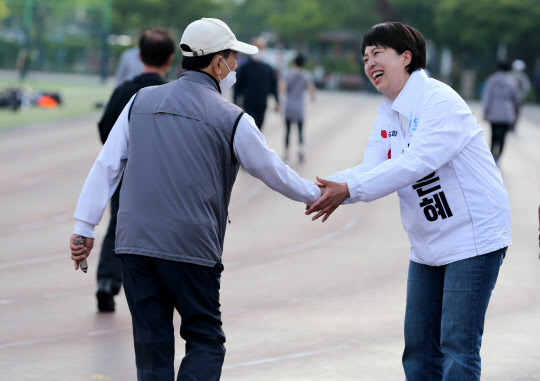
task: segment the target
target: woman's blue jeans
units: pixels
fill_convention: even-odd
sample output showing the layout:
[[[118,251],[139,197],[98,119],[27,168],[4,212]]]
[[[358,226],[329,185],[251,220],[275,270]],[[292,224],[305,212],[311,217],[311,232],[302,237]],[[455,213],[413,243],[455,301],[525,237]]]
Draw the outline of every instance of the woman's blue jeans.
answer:
[[[486,311],[507,247],[494,252],[458,261],[439,267],[429,266],[410,261],[407,288],[407,298],[405,320],[405,347],[402,360],[407,381],[427,381],[432,380],[459,381],[480,380],[481,366],[480,351]]]

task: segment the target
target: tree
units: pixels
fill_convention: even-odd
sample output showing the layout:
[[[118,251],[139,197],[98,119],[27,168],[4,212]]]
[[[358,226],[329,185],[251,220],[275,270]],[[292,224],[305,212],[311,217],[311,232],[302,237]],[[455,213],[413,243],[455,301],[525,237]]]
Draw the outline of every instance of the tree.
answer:
[[[235,5],[231,13],[231,25],[237,34],[243,38],[250,38],[266,30],[271,29],[283,39],[299,44],[303,44],[317,40],[320,33],[333,30],[345,30],[358,33],[360,38],[362,33],[377,20],[376,14],[372,0],[340,1],[308,0],[247,0]]]
[[[540,49],[540,30],[538,22],[540,18],[540,2],[536,0],[477,0],[473,2],[466,0],[441,0],[435,11],[436,24],[439,40],[461,56],[472,57],[480,57],[485,61],[495,62],[498,47],[504,45],[508,47],[508,58],[519,56],[527,61],[532,62]]]
[[[113,0],[113,30],[118,31],[130,31],[139,32],[144,29],[159,27],[167,28],[174,31],[183,31],[186,26],[193,21],[202,17],[217,17],[220,10],[220,6],[218,2],[210,0],[183,0],[179,1],[163,0]]]
[[[0,0],[0,20],[2,20],[9,15],[9,10],[6,3],[6,0]]]

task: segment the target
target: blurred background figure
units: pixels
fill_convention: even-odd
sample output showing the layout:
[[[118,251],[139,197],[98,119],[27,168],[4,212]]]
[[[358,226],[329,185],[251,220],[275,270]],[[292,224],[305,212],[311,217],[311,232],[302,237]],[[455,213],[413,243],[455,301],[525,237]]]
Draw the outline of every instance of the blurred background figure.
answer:
[[[533,80],[533,85],[535,93],[535,101],[540,104],[540,59],[538,59],[536,63]]]
[[[284,160],[289,160],[289,143],[291,124],[296,123],[298,127],[298,161],[304,162],[303,133],[303,128],[305,117],[305,99],[304,95],[307,89],[310,93],[311,99],[314,103],[316,92],[314,82],[310,73],[304,69],[305,59],[300,53],[294,60],[291,69],[283,75],[280,84],[282,92],[286,93],[285,110],[285,121],[286,127]]]
[[[515,126],[519,119],[521,109],[527,98],[529,94],[531,87],[531,82],[526,72],[525,73],[526,65],[523,60],[517,59],[512,62],[512,69],[511,73],[515,80],[517,88],[518,94],[519,105],[517,111],[516,119],[515,123],[511,126],[510,130],[513,131],[515,130]]]
[[[140,58],[140,52],[138,47],[134,47],[124,50],[120,57],[118,65],[116,70],[115,77],[115,86],[117,87],[125,81],[133,79],[136,76],[142,73],[144,69],[143,63]]]
[[[262,130],[267,105],[267,101],[269,94],[273,96],[275,100],[275,112],[279,111],[279,100],[277,80],[277,75],[275,71],[269,64],[265,63],[263,59],[266,46],[266,40],[260,36],[252,40],[252,44],[258,47],[259,51],[256,55],[247,57],[244,64],[238,67],[237,72],[237,81],[234,87],[233,102],[243,108],[245,112],[253,117],[259,129]]]
[[[498,70],[493,74],[488,77],[482,96],[482,100],[484,113],[484,119],[490,123],[492,132],[491,141],[491,151],[497,165],[499,165],[499,161],[503,150],[506,134],[516,121],[519,104],[519,96],[515,80],[510,73],[511,66],[509,62],[505,61],[500,61],[497,65]]]
[[[122,111],[133,95],[145,87],[165,84],[165,77],[170,69],[174,57],[175,45],[174,39],[166,29],[151,29],[143,32],[139,40],[139,46],[136,50],[141,53],[139,61],[143,64],[142,73],[129,80],[123,81],[114,91],[108,103],[104,113],[98,125],[101,140],[104,144],[110,132]],[[119,197],[122,180],[110,200],[111,214],[108,229],[102,245],[97,272],[98,289],[96,294],[99,312],[115,312],[114,296],[118,294],[122,284],[121,261],[115,257],[115,247],[117,216],[119,208]]]
[[[28,73],[30,66],[30,55],[27,49],[23,48],[19,51],[16,62],[16,67],[19,73],[19,77],[20,81],[24,81]]]

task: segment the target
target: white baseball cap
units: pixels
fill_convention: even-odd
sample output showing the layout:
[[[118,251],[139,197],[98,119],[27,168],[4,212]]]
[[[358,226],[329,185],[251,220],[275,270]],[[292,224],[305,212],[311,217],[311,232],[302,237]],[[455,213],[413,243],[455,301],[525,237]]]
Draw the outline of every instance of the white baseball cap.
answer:
[[[517,59],[518,60],[514,60],[512,64],[512,69],[517,71],[521,71],[525,70],[526,66],[525,62],[523,60]]]
[[[213,18],[203,18],[189,24],[184,31],[179,45],[183,55],[189,57],[197,57],[229,49],[230,50],[250,55],[258,53],[258,48],[253,45],[238,41],[232,31],[223,21]]]

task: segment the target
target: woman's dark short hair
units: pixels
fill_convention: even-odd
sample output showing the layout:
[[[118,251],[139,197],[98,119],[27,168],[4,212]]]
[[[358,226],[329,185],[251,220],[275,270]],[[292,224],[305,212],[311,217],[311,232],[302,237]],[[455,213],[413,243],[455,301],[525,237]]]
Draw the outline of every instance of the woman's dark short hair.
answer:
[[[144,64],[155,67],[160,67],[166,64],[170,57],[175,52],[176,44],[173,37],[167,30],[158,28],[144,31],[139,40],[139,46],[141,59]]]
[[[196,57],[183,56],[182,61],[182,68],[185,70],[200,70],[205,68],[209,66],[213,58],[217,55],[222,55],[226,60],[229,56],[232,51],[228,49],[218,52]],[[192,51],[188,46],[182,47],[181,45],[181,49],[187,51]]]
[[[388,22],[378,24],[370,28],[366,33],[363,38],[361,51],[364,56],[366,47],[371,46],[375,46],[391,48],[395,50],[400,55],[407,50],[411,52],[412,56],[411,62],[406,68],[409,74],[426,66],[426,44],[423,35],[416,29],[398,22]]]

